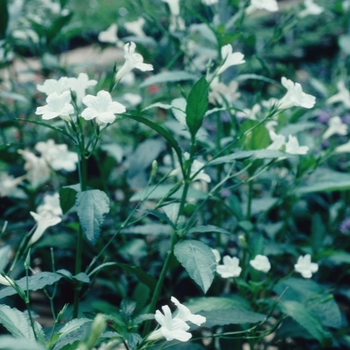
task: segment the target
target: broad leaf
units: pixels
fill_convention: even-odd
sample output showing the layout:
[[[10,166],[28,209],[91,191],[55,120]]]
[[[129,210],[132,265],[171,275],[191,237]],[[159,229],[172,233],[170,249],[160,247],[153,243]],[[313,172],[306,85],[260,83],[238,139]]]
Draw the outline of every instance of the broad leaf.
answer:
[[[11,350],[45,350],[46,348],[34,340],[30,339],[20,339],[7,335],[2,335],[4,336],[0,336],[0,341],[1,347],[2,349]]]
[[[269,133],[265,126],[254,120],[247,120],[241,124],[240,132],[245,133],[245,134],[240,140],[240,144],[247,150],[255,150],[266,149],[270,144],[270,138]]]
[[[195,298],[191,299],[187,302],[185,304],[194,314],[199,313],[202,311],[222,310],[229,309],[238,308],[242,308],[249,309],[249,303],[245,299],[235,295],[231,297],[203,297]]]
[[[65,186],[59,189],[59,196],[60,204],[63,214],[67,213],[75,204],[76,200],[76,196],[79,191],[80,193],[80,184],[74,184],[76,185]]]
[[[185,268],[189,275],[206,294],[215,276],[216,266],[215,256],[212,251],[208,246],[201,242],[193,240],[187,240],[179,242],[175,245],[174,253],[176,257],[183,267]]]
[[[195,84],[191,90],[189,95],[187,99],[186,114],[186,123],[191,133],[192,137],[194,137],[201,126],[203,121],[203,118],[208,108],[208,93],[209,85],[204,76],[202,76]]]
[[[90,190],[86,191],[80,192],[77,195],[76,205],[77,207],[77,211],[82,228],[88,240],[93,244],[95,244],[100,234],[101,226],[104,220],[104,215],[109,212],[109,199],[105,193],[99,190]]]
[[[184,71],[172,71],[170,72],[163,72],[152,76],[148,78],[141,84],[138,86],[141,88],[156,84],[172,82],[177,82],[187,80],[194,80],[198,79],[198,76]]]
[[[28,316],[22,312],[14,308],[10,308],[9,306],[5,305],[0,305],[0,322],[14,337],[18,338],[35,339],[35,337],[32,329],[30,323]]]
[[[304,304],[296,301],[290,300],[285,300],[287,301],[282,301],[277,305],[282,312],[291,317],[311,335],[316,339],[324,346],[328,344],[330,339],[330,335],[322,326],[321,322],[316,316],[306,309]]]

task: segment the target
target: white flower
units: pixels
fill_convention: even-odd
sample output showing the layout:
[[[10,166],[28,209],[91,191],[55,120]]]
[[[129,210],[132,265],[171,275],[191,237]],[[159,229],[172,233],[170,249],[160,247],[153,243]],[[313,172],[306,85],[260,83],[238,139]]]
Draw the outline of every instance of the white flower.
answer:
[[[70,172],[76,170],[76,164],[78,161],[78,157],[77,153],[68,151],[68,148],[66,144],[55,144],[54,140],[50,139],[46,142],[38,142],[35,147],[36,150],[40,152],[42,156],[51,167],[56,171],[60,170],[64,170]]]
[[[171,301],[177,306],[178,310],[178,312],[175,317],[180,319],[186,322],[189,321],[199,326],[205,322],[206,322],[206,318],[200,315],[196,315],[191,313],[191,312],[186,306],[181,304],[176,298],[172,296]]]
[[[71,95],[69,91],[65,91],[59,95],[55,92],[49,95],[46,100],[47,105],[39,107],[37,107],[35,114],[42,115],[42,119],[47,120],[59,117],[69,122],[70,120],[69,115],[74,113],[74,107],[69,103],[71,100]]]
[[[350,141],[348,141],[348,142],[337,147],[336,146],[335,152],[338,153],[350,153]]]
[[[106,31],[101,31],[98,36],[98,40],[101,42],[106,43],[116,44],[118,42],[117,31],[118,29],[117,24],[114,23],[110,25]]]
[[[276,0],[251,0],[251,2],[250,6],[246,10],[248,14],[252,13],[254,10],[259,9],[268,10],[266,11],[273,12],[278,11],[278,4]]]
[[[55,225],[61,222],[61,218],[59,216],[53,215],[51,212],[43,211],[41,213],[29,212],[37,223],[37,226],[28,244],[28,245],[32,245],[33,244],[38,240],[39,240],[47,228]]]
[[[177,16],[180,14],[180,8],[179,4],[180,0],[162,0],[162,1],[167,3],[169,6],[170,11],[172,15]]]
[[[330,120],[328,122],[329,127],[328,128],[325,132],[322,137],[324,139],[326,139],[335,134],[344,135],[346,135],[348,131],[348,126],[342,122],[341,118],[338,116],[337,116],[330,118]]]
[[[326,100],[327,105],[328,104],[331,104],[339,102],[342,102],[346,108],[350,109],[350,93],[348,89],[346,89],[344,81],[340,81],[337,83],[338,93],[332,96]]]
[[[80,105],[83,97],[85,96],[85,92],[87,88],[91,86],[95,86],[98,82],[95,80],[89,80],[88,75],[85,73],[80,73],[77,78],[68,78],[68,84],[70,89],[76,92],[76,96],[77,104]]]
[[[144,37],[146,36],[142,28],[145,23],[145,19],[143,17],[139,17],[136,21],[129,22],[125,22],[124,25],[125,29],[129,32],[133,34],[138,37]]]
[[[286,94],[279,102],[278,109],[287,109],[293,106],[297,106],[307,108],[312,108],[315,103],[315,97],[311,95],[304,93],[300,84],[299,83],[295,83],[288,79],[282,76],[281,81],[282,85],[288,90]]]
[[[67,91],[68,87],[68,78],[66,77],[62,77],[58,80],[53,79],[49,79],[45,80],[43,85],[37,85],[37,90],[44,93],[48,96],[54,93],[58,95],[62,94],[62,92]]]
[[[205,5],[210,6],[218,3],[218,0],[202,0],[202,3]]]
[[[109,92],[102,90],[97,93],[97,96],[87,95],[83,98],[83,103],[88,107],[80,114],[84,119],[89,120],[96,118],[98,124],[107,123],[112,123],[116,118],[115,114],[120,114],[125,112],[126,108],[121,104],[112,100],[112,98]]]
[[[254,256],[256,257],[252,260],[250,260],[250,265],[255,269],[262,272],[267,273],[271,268],[271,264],[266,256],[258,254],[258,255]]]
[[[261,107],[259,104],[255,104],[251,109],[246,108],[241,112],[242,111],[237,111],[236,113],[237,117],[243,118],[247,118],[251,120],[257,120],[257,114],[260,113],[261,109]]]
[[[276,134],[273,130],[269,130],[269,134],[272,141],[272,144],[267,147],[267,149],[276,150],[280,150],[283,145],[284,147],[285,143],[285,136]]]
[[[155,320],[159,323],[161,327],[157,330],[151,333],[147,339],[150,340],[156,340],[163,337],[168,341],[174,340],[175,339],[184,342],[188,341],[192,336],[192,334],[186,331],[190,328],[188,324],[184,321],[176,317],[173,318],[169,306],[165,305],[166,306],[162,306],[163,314],[157,309],[155,315]]]
[[[288,141],[285,145],[285,152],[291,154],[297,154],[301,155],[306,154],[309,148],[310,147],[304,146],[299,146],[298,139],[295,137],[289,134]]]
[[[33,153],[27,150],[17,150],[22,155],[26,162],[25,163],[24,168],[27,172],[26,177],[33,187],[36,188],[40,185],[46,182],[50,177],[50,170],[47,163],[43,157],[38,157]]]
[[[316,263],[311,263],[311,258],[310,254],[306,254],[305,256],[300,256],[298,259],[297,264],[294,265],[295,270],[301,274],[303,278],[311,278],[313,273],[316,273],[318,270],[318,264]]]
[[[150,64],[143,63],[143,58],[141,54],[135,52],[136,46],[135,42],[131,42],[124,45],[124,54],[125,60],[124,64],[120,70],[116,73],[115,80],[117,81],[121,79],[134,68],[138,69],[142,71],[152,71],[154,67]]]
[[[300,18],[306,17],[308,15],[318,15],[322,13],[324,9],[320,6],[314,3],[313,0],[304,0],[305,9],[300,12],[299,15]]]
[[[237,82],[233,80],[227,85],[221,82],[220,83],[217,76],[212,82],[210,85],[211,90],[209,94],[209,102],[213,104],[217,104],[223,106],[225,106],[227,102],[230,105],[232,101],[236,100],[240,97],[240,93],[236,90],[238,90],[238,84]]]
[[[52,195],[46,194],[43,199],[43,204],[37,207],[37,210],[38,214],[39,214],[46,211],[50,213],[55,216],[59,216],[63,215],[62,209],[61,209],[59,197],[59,193],[56,193]]]
[[[11,195],[11,194],[15,189],[19,183],[23,181],[24,177],[23,176],[16,178],[15,178],[11,175],[10,175],[6,172],[1,172],[0,177],[0,197],[5,197]]]
[[[243,269],[239,266],[239,259],[235,257],[231,258],[231,257],[227,255],[223,257],[223,265],[219,265],[216,267],[216,271],[224,278],[234,277],[238,277]]]
[[[142,97],[140,95],[132,93],[126,93],[122,96],[124,101],[126,102],[131,106],[135,106],[139,105],[142,101]]]
[[[232,47],[229,43],[221,48],[221,55],[223,62],[217,73],[217,75],[221,74],[222,73],[228,68],[234,65],[239,65],[245,63],[244,59],[243,61],[244,56],[242,53],[238,52],[232,53]]]

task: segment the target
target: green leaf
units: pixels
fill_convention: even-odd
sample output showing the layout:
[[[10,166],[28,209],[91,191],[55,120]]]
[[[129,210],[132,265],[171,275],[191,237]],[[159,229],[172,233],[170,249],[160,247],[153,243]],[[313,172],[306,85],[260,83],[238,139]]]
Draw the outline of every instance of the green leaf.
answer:
[[[48,285],[50,285],[60,280],[64,276],[58,273],[48,272],[39,272],[34,275],[29,277],[28,278],[28,286],[27,283],[27,277],[24,277],[16,281],[16,283],[22,290],[26,291],[27,289],[31,291],[35,291],[43,288]],[[0,299],[17,293],[13,287],[6,287],[0,291]]]
[[[28,103],[26,104],[30,103],[30,100],[24,96],[20,94],[12,92],[1,92],[0,94],[0,98],[3,99],[11,99],[19,102]],[[2,1],[4,0],[0,0],[0,4]],[[1,16],[1,12],[0,13],[0,18]],[[1,18],[0,21],[1,23]],[[1,8],[0,10],[1,11]]]
[[[324,346],[328,345],[330,338],[330,334],[323,328],[321,323],[318,318],[305,308],[304,304],[291,300],[285,300],[287,301],[282,301],[277,305],[282,312],[291,317],[311,335],[317,340]]]
[[[79,191],[80,193],[80,184],[74,184],[76,185],[65,186],[59,189],[59,196],[60,204],[63,214],[67,213],[75,204],[76,200],[76,196]]]
[[[177,142],[170,132],[165,129],[158,124],[155,123],[143,117],[130,114],[126,115],[132,119],[142,123],[146,125],[155,131],[166,139],[169,143],[176,153],[181,166],[182,166],[182,152]]]
[[[215,232],[227,234],[230,234],[230,232],[222,228],[212,225],[197,225],[199,226],[192,227],[189,231],[188,233],[198,233]]]
[[[216,266],[215,256],[212,251],[208,246],[201,242],[193,240],[187,240],[179,242],[175,245],[174,253],[177,259],[186,270],[191,278],[195,281],[205,294],[210,287],[215,276]]]
[[[5,39],[6,35],[7,27],[9,19],[9,16],[7,4],[7,0],[0,0],[0,40],[1,40]]]
[[[127,265],[129,264],[116,263],[116,265],[123,269],[127,273],[135,275],[139,280],[139,281],[143,283],[152,291],[155,289],[157,282],[155,278],[148,274],[142,269],[140,267]]]
[[[30,324],[29,318],[25,314],[18,310],[14,308],[10,308],[9,306],[5,305],[0,305],[0,322],[14,337],[18,338],[35,339],[33,331]]]
[[[236,308],[242,308],[249,309],[249,303],[243,298],[235,295],[231,297],[203,297],[195,298],[191,299],[184,304],[191,310],[191,312],[195,314],[203,311],[222,310]]]
[[[203,75],[195,84],[191,90],[189,95],[187,99],[186,114],[186,123],[193,137],[195,136],[202,124],[204,116],[207,111],[208,107],[208,95],[209,85],[206,79]]]
[[[265,126],[257,121],[253,120],[247,120],[241,124],[240,133],[245,133],[244,137],[240,138],[240,144],[244,146],[245,149],[250,150],[255,150],[264,149],[270,145],[270,138],[269,133]]]
[[[148,78],[142,83],[138,86],[141,88],[156,84],[172,82],[177,82],[187,80],[194,80],[198,79],[198,76],[184,71],[172,71],[170,72],[163,72],[152,76]]]
[[[242,74],[235,77],[236,82],[237,81],[255,80],[260,80],[266,82],[270,84],[273,84],[279,87],[279,84],[274,80],[260,75],[254,74]]]
[[[9,245],[5,245],[1,247],[0,248],[0,272],[4,271],[5,268],[8,263],[9,259],[9,254],[11,250],[11,246]]]
[[[0,336],[0,339],[1,349],[8,350],[45,350],[46,348],[40,344],[33,340],[29,339],[20,339],[12,337],[8,335],[2,335],[4,336]]]
[[[109,212],[109,199],[105,193],[99,190],[90,190],[86,191],[77,193],[77,198],[76,203],[78,216],[84,232],[88,240],[93,244],[95,244],[100,234],[101,226],[104,220],[104,215]]]

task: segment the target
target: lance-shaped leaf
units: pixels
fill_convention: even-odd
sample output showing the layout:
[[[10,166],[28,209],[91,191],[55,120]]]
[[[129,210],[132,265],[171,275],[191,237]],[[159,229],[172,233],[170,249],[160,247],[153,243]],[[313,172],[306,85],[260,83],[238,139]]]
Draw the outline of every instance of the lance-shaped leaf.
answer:
[[[203,118],[208,108],[208,95],[209,85],[204,76],[202,76],[195,84],[192,89],[187,99],[186,114],[186,123],[189,128],[192,137],[196,137],[195,136],[202,124]]]
[[[185,268],[189,275],[206,294],[214,278],[216,269],[216,264],[215,257],[212,251],[208,246],[201,242],[193,240],[188,240],[179,242],[175,246],[174,253],[176,257],[183,267]]]
[[[109,212],[109,199],[105,193],[99,190],[89,190],[78,193],[76,203],[78,216],[83,230],[88,240],[93,244],[95,244],[100,234],[101,226],[104,220],[104,215]]]

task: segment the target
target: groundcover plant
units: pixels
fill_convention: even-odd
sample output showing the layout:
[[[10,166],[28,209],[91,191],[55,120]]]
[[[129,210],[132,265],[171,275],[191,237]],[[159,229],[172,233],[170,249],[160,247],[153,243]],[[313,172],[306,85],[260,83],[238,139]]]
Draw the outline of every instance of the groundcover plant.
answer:
[[[349,279],[350,253],[350,190],[348,128],[350,121],[350,97],[348,71],[350,67],[349,1],[201,0],[132,0],[128,1],[28,0],[0,0],[0,349],[49,350],[240,349],[350,349]],[[78,59],[72,63],[69,59],[78,52]],[[87,54],[95,51],[92,62]]]

